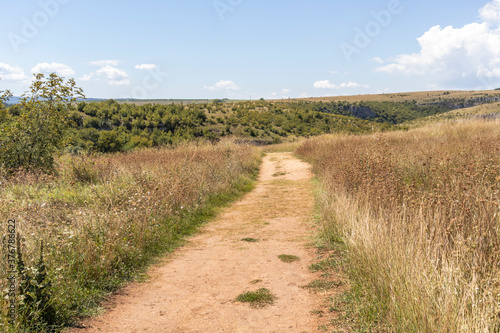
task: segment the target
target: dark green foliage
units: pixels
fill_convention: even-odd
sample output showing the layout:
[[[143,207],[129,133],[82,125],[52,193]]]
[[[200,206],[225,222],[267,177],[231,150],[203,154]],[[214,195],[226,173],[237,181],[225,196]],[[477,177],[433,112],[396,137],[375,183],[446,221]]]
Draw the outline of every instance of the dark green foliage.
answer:
[[[415,102],[417,101],[395,102],[383,101],[385,102],[361,102],[357,103],[339,102],[332,102],[326,103],[322,102],[314,103],[307,103],[312,110],[328,113],[360,118],[372,120],[381,123],[398,124],[419,118],[449,111],[452,109],[450,105],[420,105]]]
[[[251,142],[264,142],[271,143],[282,142],[284,138],[291,136],[308,136],[326,133],[364,133],[374,131],[388,130],[389,126],[355,118],[329,114],[312,110],[309,103],[278,103],[262,101],[249,102],[176,105],[147,104],[143,105],[129,104],[121,104],[113,100],[101,102],[81,102],[65,115],[69,128],[65,133],[66,137],[67,151],[72,152],[86,151],[91,152],[109,152],[126,151],[137,148],[169,145],[201,138],[215,142],[227,135],[247,139]]]
[[[260,240],[253,238],[248,237],[246,238],[241,239],[241,241],[250,242],[257,242]]]
[[[8,90],[6,91],[0,91],[0,125],[8,119],[9,115],[8,111],[5,105],[6,101],[11,97],[12,97],[12,94]]]
[[[17,270],[19,281],[19,293],[20,299],[18,307],[19,311],[18,320],[21,327],[26,330],[35,332],[49,330],[53,329],[57,320],[56,313],[51,301],[51,295],[50,290],[51,286],[47,276],[47,270],[44,263],[43,254],[43,243],[40,244],[40,256],[34,267],[26,267],[22,255],[20,240],[17,238]]]
[[[121,104],[113,100],[100,102],[80,103],[66,115],[70,128],[66,133],[68,151],[113,152],[158,146],[170,145],[185,141],[191,141],[200,138],[215,142],[225,136],[232,136],[244,139],[250,142],[281,142],[288,137],[306,137],[328,133],[350,133],[359,134],[393,129],[392,125],[414,119],[447,111],[457,104],[418,105],[415,101],[398,103],[392,102],[361,102],[357,103],[339,102],[310,102],[306,101],[280,102],[255,101],[249,102],[223,103],[218,100],[210,104],[167,105],[157,104]],[[9,110],[16,111],[12,105]]]

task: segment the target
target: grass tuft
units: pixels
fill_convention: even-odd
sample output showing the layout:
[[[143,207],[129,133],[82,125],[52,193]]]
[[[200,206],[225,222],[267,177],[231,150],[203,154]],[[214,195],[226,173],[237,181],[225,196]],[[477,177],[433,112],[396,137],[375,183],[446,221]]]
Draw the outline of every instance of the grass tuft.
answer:
[[[250,303],[250,306],[256,308],[260,308],[264,307],[268,305],[272,305],[276,299],[276,298],[267,288],[261,288],[256,291],[251,292],[247,292],[239,295],[236,299],[237,303],[238,302]]]
[[[289,255],[283,254],[278,256],[278,258],[283,262],[287,263],[291,263],[297,261],[301,260],[300,259],[299,257],[294,255]]]
[[[241,239],[241,241],[248,242],[257,242],[260,240],[258,239],[248,237],[246,238]]]
[[[311,282],[307,285],[302,287],[309,290],[314,293],[330,291],[332,289],[340,287],[343,283],[338,281],[334,281],[318,279]]]

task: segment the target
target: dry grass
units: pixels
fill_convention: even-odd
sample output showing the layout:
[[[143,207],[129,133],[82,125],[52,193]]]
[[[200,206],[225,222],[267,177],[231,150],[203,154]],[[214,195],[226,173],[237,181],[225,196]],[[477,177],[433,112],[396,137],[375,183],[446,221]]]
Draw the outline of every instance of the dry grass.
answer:
[[[239,191],[249,189],[249,180],[257,168],[261,152],[253,148],[226,143],[215,145],[188,145],[170,150],[146,150],[133,153],[83,158],[65,156],[59,160],[58,176],[46,176],[21,174],[11,180],[0,180],[0,214],[3,218],[2,234],[6,233],[7,220],[16,218],[18,235],[22,238],[24,257],[28,265],[32,266],[37,255],[37,244],[41,239],[45,245],[45,259],[52,285],[53,304],[59,311],[58,322],[64,323],[70,321],[74,316],[89,314],[107,292],[114,290],[125,281],[134,277],[157,256],[178,246],[183,236],[189,234],[213,212],[213,208],[235,197]],[[4,264],[0,270],[0,288],[3,300],[7,281]],[[7,306],[4,301],[2,308],[4,314]]]
[[[500,332],[500,127],[498,122],[470,121],[452,124],[439,124],[405,132],[389,133],[366,136],[343,136],[318,138],[307,141],[299,148],[298,153],[312,162],[322,184],[320,202],[323,218],[323,234],[330,242],[345,247],[347,255],[346,271],[354,284],[353,293],[356,299],[356,315],[361,317],[365,330],[387,330],[401,332]]]
[[[286,152],[292,152],[294,151],[303,143],[304,139],[299,139],[296,141],[270,145],[263,147],[263,152],[267,153]]]
[[[417,92],[397,93],[362,95],[343,96],[323,97],[309,98],[297,99],[299,100],[303,100],[315,102],[324,101],[322,102],[341,101],[355,102],[368,101],[373,101],[377,102],[386,101],[398,102],[411,101],[415,100],[419,103],[426,103],[433,102],[440,99],[450,99],[477,98],[489,96],[500,96],[500,92],[493,90],[486,90],[484,91],[427,91]]]
[[[412,121],[404,123],[403,125],[411,128],[415,128],[435,123],[450,122],[463,121],[461,120],[480,119],[493,120],[500,119],[500,103],[492,103],[488,104],[485,104],[469,108],[461,109],[448,112],[427,117],[416,119]]]

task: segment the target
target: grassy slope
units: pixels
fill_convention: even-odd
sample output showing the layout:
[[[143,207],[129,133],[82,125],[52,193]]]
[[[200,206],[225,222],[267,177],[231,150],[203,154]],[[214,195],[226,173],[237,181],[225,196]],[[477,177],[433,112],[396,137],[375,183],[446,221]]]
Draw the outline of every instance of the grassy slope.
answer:
[[[455,110],[441,114],[422,118],[407,122],[402,124],[403,126],[407,126],[411,128],[415,128],[424,126],[429,124],[436,123],[451,121],[462,120],[474,118],[480,118],[481,116],[490,115],[497,118],[500,114],[500,103],[492,103],[463,109]]]

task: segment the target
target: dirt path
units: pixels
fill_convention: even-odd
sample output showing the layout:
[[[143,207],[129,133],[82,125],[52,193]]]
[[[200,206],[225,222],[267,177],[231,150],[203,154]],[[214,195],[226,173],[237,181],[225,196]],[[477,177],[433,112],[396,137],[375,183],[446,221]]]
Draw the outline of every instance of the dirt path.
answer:
[[[241,200],[225,210],[199,234],[189,240],[188,245],[178,250],[160,266],[151,270],[149,282],[131,284],[113,298],[111,308],[106,314],[83,323],[86,329],[73,329],[71,333],[96,332],[116,333],[155,332],[316,332],[318,328],[318,317],[310,312],[319,306],[321,298],[302,288],[316,277],[308,271],[307,266],[314,260],[315,250],[306,244],[311,242],[313,201],[310,166],[287,153],[272,153],[264,158],[258,183],[255,189]],[[274,304],[260,309],[251,308],[248,304],[233,302],[240,293],[256,290],[260,288],[267,288],[278,298]],[[290,263],[281,262],[277,257],[282,254],[297,255],[301,261]],[[243,238],[259,238],[259,242],[244,242]]]

